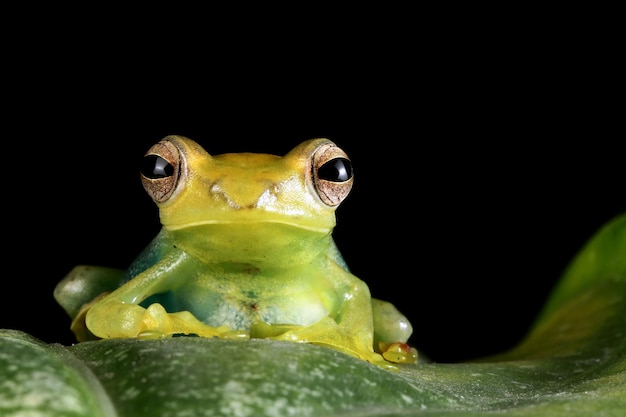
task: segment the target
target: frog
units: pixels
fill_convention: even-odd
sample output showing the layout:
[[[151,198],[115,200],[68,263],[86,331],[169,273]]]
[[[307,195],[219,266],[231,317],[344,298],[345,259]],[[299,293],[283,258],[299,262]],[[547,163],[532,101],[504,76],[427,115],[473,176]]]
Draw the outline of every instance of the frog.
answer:
[[[392,303],[373,297],[366,282],[352,274],[333,237],[337,209],[348,196],[355,181],[352,162],[344,150],[328,138],[316,138],[303,141],[282,156],[253,152],[210,154],[197,142],[185,136],[169,135],[156,142],[144,155],[139,171],[142,186],[158,208],[161,229],[142,252],[124,269],[82,264],[75,266],[54,288],[54,297],[72,319],[71,328],[78,342],[116,338],[148,339],[187,336],[229,339],[262,339],[306,343],[328,347],[386,369],[397,370],[399,364],[417,362],[417,351],[407,343],[413,331],[411,323]]]

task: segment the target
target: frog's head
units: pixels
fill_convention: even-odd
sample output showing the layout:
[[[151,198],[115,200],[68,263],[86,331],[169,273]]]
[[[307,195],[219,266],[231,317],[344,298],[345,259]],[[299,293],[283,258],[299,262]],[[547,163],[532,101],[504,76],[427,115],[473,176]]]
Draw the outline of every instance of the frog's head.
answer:
[[[299,240],[306,236],[328,236],[335,225],[335,210],[347,196],[353,184],[351,164],[345,152],[328,139],[312,139],[302,143],[283,156],[251,153],[234,153],[211,155],[193,140],[180,136],[167,136],[148,150],[141,176],[143,186],[159,208],[161,222],[165,230],[175,233],[183,246],[192,246],[198,251],[215,249],[217,244],[231,251],[259,251],[263,240],[270,243],[274,237],[288,245],[288,241]],[[253,248],[240,242],[259,240],[259,247]]]

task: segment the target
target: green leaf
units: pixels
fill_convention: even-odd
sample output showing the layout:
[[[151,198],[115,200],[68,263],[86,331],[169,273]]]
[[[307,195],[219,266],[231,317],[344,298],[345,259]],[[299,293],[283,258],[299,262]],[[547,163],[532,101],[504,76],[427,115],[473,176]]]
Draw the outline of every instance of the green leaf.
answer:
[[[0,331],[0,415],[5,416],[164,416],[382,416],[626,416],[626,216],[621,216],[603,227],[571,262],[525,340],[510,351],[473,362],[446,364],[421,362],[416,365],[402,365],[400,372],[387,371],[347,355],[320,346],[263,340],[223,340],[186,337],[157,340],[116,339],[86,342],[71,346],[47,345],[19,331]]]
[[[48,345],[22,332],[15,330],[0,330],[0,416],[6,417],[13,416],[79,417],[83,416],[96,417],[116,416],[110,398],[89,369],[66,348],[59,345]]]

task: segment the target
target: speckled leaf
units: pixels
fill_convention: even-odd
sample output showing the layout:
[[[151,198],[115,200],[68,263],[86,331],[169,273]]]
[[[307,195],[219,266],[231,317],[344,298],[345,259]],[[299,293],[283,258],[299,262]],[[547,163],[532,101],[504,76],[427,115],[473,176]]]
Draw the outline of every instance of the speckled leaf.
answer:
[[[86,342],[69,347],[46,345],[18,331],[0,331],[0,368],[3,378],[0,384],[0,416],[76,415],[133,417],[186,416],[409,416],[626,416],[626,216],[622,216],[602,228],[572,262],[525,340],[512,350],[480,361],[452,364],[421,363],[401,366],[401,372],[390,372],[338,352],[319,346],[262,340],[240,341],[181,337],[163,340],[107,340]]]
[[[40,417],[52,417],[56,416],[69,417],[101,417],[116,416],[108,397],[90,370],[67,349],[59,345],[47,345],[25,333],[13,330],[0,330],[0,416],[5,417]]]

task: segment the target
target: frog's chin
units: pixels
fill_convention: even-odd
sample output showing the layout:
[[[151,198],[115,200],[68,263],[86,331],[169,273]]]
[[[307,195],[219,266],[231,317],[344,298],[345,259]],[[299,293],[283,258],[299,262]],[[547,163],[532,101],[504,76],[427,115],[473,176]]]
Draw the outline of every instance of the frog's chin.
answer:
[[[304,227],[300,224],[291,224],[283,222],[203,222],[189,223],[176,228],[164,227],[164,232],[170,235],[177,247],[207,262],[223,261],[258,265],[285,266],[309,262],[313,258],[326,251],[331,240],[331,229]]]

